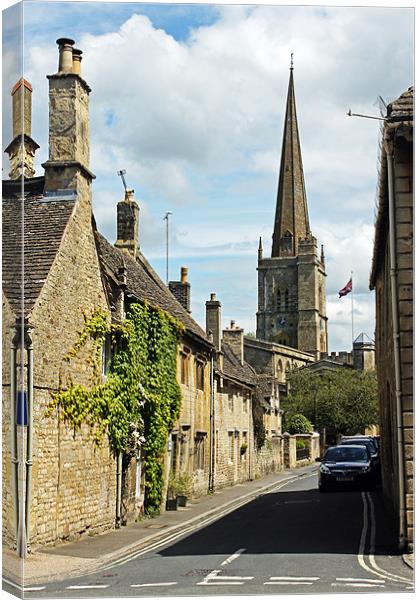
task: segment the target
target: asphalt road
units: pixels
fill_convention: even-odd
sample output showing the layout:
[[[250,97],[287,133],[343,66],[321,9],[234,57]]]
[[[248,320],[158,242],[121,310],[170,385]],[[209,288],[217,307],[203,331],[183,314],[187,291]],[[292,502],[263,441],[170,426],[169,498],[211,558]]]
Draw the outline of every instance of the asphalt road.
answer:
[[[391,542],[391,526],[382,508],[379,492],[343,491],[320,494],[317,489],[316,474],[284,484],[276,490],[261,496],[224,517],[178,540],[151,551],[144,550],[133,556],[88,576],[26,588],[25,597],[32,598],[137,597],[240,595],[367,592],[413,592],[412,572],[401,560]]]

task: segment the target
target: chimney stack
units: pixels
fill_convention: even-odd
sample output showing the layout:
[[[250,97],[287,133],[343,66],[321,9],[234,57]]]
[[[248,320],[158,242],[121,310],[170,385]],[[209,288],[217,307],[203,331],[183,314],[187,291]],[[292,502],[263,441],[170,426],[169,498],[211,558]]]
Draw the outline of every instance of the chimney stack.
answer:
[[[89,169],[90,150],[89,137],[89,96],[91,89],[80,74],[80,64],[82,51],[74,48],[74,41],[69,38],[59,38],[57,41],[59,53],[58,72],[47,76],[49,80],[49,160],[42,165],[45,169],[46,182],[45,191],[56,191],[62,189],[75,189],[82,185],[86,190],[86,184],[80,179],[80,175],[87,181],[89,187],[94,176]]]
[[[190,283],[188,283],[188,267],[181,267],[180,276],[180,281],[170,281],[168,285],[171,292],[182,306],[191,314],[190,303]]]
[[[230,329],[223,329],[223,341],[230,346],[235,355],[239,358],[241,365],[245,364],[244,363],[244,330],[236,325],[234,320],[231,320]]]
[[[139,250],[139,207],[137,203],[134,199],[134,190],[127,190],[124,199],[117,204],[117,240],[115,243],[115,247],[119,248],[129,253],[135,258],[138,256]]]
[[[32,92],[32,86],[25,79],[21,78],[15,85],[11,91],[12,105],[13,140],[4,151],[9,154],[10,165],[11,169],[9,175],[10,179],[15,180],[21,177],[30,178],[35,175],[35,170],[33,165],[35,153],[39,146],[31,137]]]
[[[217,352],[221,352],[221,303],[216,298],[216,294],[211,292],[210,300],[206,301],[206,332],[208,337],[211,332],[213,338],[213,342]]]

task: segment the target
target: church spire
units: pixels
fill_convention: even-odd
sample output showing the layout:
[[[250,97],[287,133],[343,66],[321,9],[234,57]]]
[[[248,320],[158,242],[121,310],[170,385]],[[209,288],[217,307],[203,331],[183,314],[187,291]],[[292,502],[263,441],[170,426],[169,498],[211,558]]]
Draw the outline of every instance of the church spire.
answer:
[[[301,238],[306,238],[311,235],[309,223],[303,168],[297,120],[295,98],[293,74],[293,55],[292,53],[283,138],[276,212],[273,236],[272,257],[289,256],[296,256],[298,252],[298,243]]]

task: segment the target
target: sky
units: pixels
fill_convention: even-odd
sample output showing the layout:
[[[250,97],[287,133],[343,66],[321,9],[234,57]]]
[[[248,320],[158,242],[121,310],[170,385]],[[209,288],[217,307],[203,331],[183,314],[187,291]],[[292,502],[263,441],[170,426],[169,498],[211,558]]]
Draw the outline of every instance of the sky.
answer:
[[[140,249],[166,282],[166,215],[169,211],[169,280],[179,279],[180,266],[188,266],[193,317],[205,327],[205,302],[214,291],[222,304],[222,326],[227,326],[232,319],[247,332],[255,332],[257,300],[257,247],[261,235],[265,254],[270,257],[290,59],[293,51],[296,101],[311,230],[325,251],[327,274],[327,304],[329,351],[350,350],[352,338],[351,318],[352,298],[354,310],[354,338],[362,331],[374,338],[374,292],[369,290],[377,191],[380,120],[347,116],[349,108],[353,113],[381,117],[379,96],[388,104],[414,83],[414,10],[403,6],[337,6],[278,4],[153,4],[117,2],[26,1],[3,12],[3,149],[11,140],[11,89],[22,72],[33,88],[32,138],[40,145],[36,158],[37,175],[44,174],[41,165],[48,157],[48,75],[58,71],[57,37],[71,37],[83,51],[82,74],[92,89],[90,99],[91,170],[97,175],[93,185],[93,208],[98,228],[112,243],[116,237],[116,205],[125,193],[117,171],[122,169],[140,207]],[[338,293],[353,272],[353,293],[339,300]],[[7,155],[3,155],[3,179],[8,177]],[[23,20],[23,40],[19,44],[19,20]]]

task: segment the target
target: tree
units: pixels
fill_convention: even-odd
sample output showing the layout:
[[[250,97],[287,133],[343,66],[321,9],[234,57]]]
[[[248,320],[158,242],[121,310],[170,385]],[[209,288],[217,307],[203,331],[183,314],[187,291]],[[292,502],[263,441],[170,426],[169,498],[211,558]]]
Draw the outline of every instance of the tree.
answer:
[[[301,414],[296,414],[291,417],[289,424],[288,432],[293,435],[298,434],[307,434],[312,431],[312,427],[310,422],[305,415]]]
[[[300,413],[306,416],[317,430],[324,428],[343,434],[349,435],[363,432],[365,428],[377,424],[378,420],[378,401],[377,380],[375,371],[367,372],[345,368],[339,368],[327,372],[317,373],[307,369],[300,369],[290,372],[288,378],[289,393],[283,402],[284,416],[286,431],[293,416]]]

